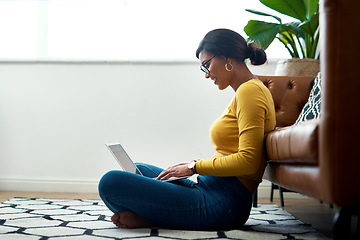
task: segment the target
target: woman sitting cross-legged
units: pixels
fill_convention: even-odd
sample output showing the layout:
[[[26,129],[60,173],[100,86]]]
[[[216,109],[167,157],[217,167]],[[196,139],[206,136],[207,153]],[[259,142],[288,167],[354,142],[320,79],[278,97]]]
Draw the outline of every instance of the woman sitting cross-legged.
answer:
[[[211,158],[189,161],[164,169],[147,164],[136,163],[143,175],[120,171],[111,171],[104,175],[99,184],[99,194],[106,205],[114,214],[111,219],[117,227],[125,228],[160,227],[174,229],[203,230],[220,230],[240,228],[248,219],[252,204],[252,196],[261,181],[266,164],[264,156],[264,137],[275,128],[275,115],[273,99],[271,94],[264,84],[253,75],[245,64],[245,60],[249,58],[253,65],[260,65],[266,62],[266,55],[263,49],[257,47],[252,43],[248,44],[241,35],[231,30],[225,29],[218,29],[208,32],[198,46],[196,55],[200,62],[200,68],[205,74],[205,78],[212,80],[219,89],[223,90],[230,86],[235,93],[232,101],[219,118],[215,120],[210,129],[210,137],[216,153]],[[169,182],[163,181],[172,177],[179,177],[190,176],[198,173],[197,182],[187,179],[183,179]]]

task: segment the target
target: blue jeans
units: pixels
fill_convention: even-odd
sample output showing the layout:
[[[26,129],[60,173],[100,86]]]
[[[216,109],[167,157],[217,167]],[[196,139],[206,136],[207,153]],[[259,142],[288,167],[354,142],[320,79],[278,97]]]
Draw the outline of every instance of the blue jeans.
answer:
[[[102,199],[108,208],[114,213],[129,210],[158,224],[159,227],[174,229],[203,230],[218,230],[233,229],[241,227],[247,220],[249,216],[252,204],[252,198],[251,194],[236,177],[198,176],[198,183],[188,179],[183,179],[170,182],[165,182],[153,179],[164,170],[149,164],[136,164],[144,176],[122,171],[111,171],[105,174],[100,181],[99,186],[99,194]]]

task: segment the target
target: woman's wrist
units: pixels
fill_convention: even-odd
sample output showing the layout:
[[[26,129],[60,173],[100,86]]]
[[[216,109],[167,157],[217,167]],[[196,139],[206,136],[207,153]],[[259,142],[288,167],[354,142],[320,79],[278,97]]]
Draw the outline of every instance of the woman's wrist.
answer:
[[[189,165],[187,165],[189,170],[194,174],[197,174],[196,165],[197,160],[192,160],[192,161],[187,164]]]

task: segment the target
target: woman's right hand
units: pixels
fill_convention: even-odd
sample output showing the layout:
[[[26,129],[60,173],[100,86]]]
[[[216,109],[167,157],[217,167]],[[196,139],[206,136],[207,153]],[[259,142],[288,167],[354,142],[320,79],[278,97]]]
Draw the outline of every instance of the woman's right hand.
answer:
[[[188,163],[182,163],[175,165],[168,168],[161,172],[156,179],[159,180],[163,181],[168,179],[172,177],[186,177],[191,176],[194,174],[188,167]]]

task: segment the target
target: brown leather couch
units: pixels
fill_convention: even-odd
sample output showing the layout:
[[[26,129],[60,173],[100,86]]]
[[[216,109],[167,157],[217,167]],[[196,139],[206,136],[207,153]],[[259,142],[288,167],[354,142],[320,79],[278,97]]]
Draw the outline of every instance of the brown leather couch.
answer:
[[[266,139],[266,144],[268,163],[264,177],[277,185],[290,190],[300,192],[314,197],[317,195],[311,192],[312,183],[308,188],[306,182],[303,177],[291,177],[287,174],[292,174],[292,170],[288,169],[294,167],[298,172],[301,168],[302,174],[307,174],[310,169],[318,168],[318,132],[320,120],[311,120],[297,125],[293,125],[308,99],[314,81],[314,77],[267,76],[257,76],[269,89],[272,94],[274,100],[276,115],[276,125],[277,129],[269,134]],[[279,168],[285,168],[287,169],[284,174]],[[300,183],[306,186],[299,186]]]
[[[320,66],[322,74],[322,92],[321,115],[320,119],[306,122],[302,124],[292,126],[307,99],[312,83],[312,78],[300,77],[259,77],[269,88],[273,95],[276,108],[278,129],[269,134],[266,139],[266,144],[269,160],[264,177],[274,183],[283,187],[335,205],[339,209],[334,219],[333,232],[333,239],[360,239],[359,234],[360,221],[359,216],[360,160],[360,47],[358,39],[360,39],[360,24],[358,24],[358,13],[360,9],[360,0],[321,0],[320,5],[320,45],[321,49]]]
[[[266,139],[266,146],[268,161],[268,165],[265,171],[264,178],[282,187],[314,197],[321,199],[316,184],[310,184],[305,181],[309,174],[312,175],[319,167],[319,127],[321,119],[310,120],[297,125],[293,125],[308,99],[314,81],[314,77],[267,76],[257,76],[269,89],[272,94],[274,100],[276,115],[276,130],[270,133]]]

